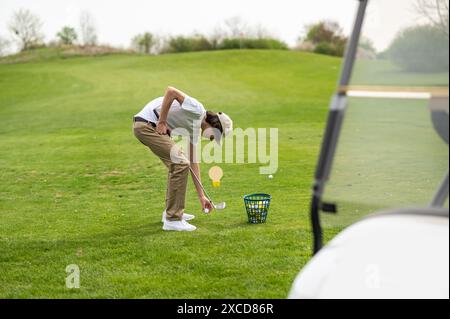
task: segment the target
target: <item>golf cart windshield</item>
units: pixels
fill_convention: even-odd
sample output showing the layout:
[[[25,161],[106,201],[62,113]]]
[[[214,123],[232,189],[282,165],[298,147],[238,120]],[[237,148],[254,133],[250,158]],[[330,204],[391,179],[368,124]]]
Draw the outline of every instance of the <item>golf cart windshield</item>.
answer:
[[[331,105],[329,125],[333,126],[332,112],[336,112],[341,119],[334,130],[329,128],[328,144],[324,141],[321,158],[316,179],[316,196],[320,198],[319,210],[337,211],[320,215],[321,224],[324,240],[328,240],[345,227],[367,215],[389,208],[412,207],[425,207],[430,205],[449,167],[448,132],[449,41],[448,30],[448,1],[386,0],[362,1],[359,13],[361,33],[352,36],[354,40],[359,38],[359,45],[354,51],[354,58],[348,51],[340,85]],[[328,172],[324,169],[327,155],[330,159]],[[358,33],[358,18],[354,32]],[[333,151],[325,151],[327,147]]]

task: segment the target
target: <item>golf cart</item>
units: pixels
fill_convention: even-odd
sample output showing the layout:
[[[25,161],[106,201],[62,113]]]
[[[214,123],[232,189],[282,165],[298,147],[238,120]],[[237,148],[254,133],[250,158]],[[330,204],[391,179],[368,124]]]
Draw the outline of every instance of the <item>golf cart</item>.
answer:
[[[331,102],[326,130],[316,171],[311,206],[311,216],[314,239],[314,256],[294,281],[288,298],[449,298],[449,213],[448,204],[449,182],[448,174],[449,162],[448,144],[449,140],[448,32],[442,48],[442,41],[433,46],[433,41],[420,52],[412,50],[404,52],[400,60],[392,52],[383,58],[367,54],[367,38],[373,38],[380,43],[406,29],[422,28],[428,22],[418,19],[414,12],[415,0],[359,0],[355,24],[348,46],[337,91]],[[414,70],[408,69],[408,62],[412,59],[420,68]],[[439,58],[447,62],[439,67]]]

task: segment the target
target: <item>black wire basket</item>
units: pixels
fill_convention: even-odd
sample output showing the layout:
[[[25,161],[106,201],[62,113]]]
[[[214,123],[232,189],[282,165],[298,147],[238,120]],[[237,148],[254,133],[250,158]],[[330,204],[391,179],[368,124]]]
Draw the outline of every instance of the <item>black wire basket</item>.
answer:
[[[248,218],[249,223],[256,224],[260,224],[266,222],[269,209],[270,203],[272,196],[268,194],[257,193],[259,194],[244,195],[244,199],[245,207],[247,212]]]

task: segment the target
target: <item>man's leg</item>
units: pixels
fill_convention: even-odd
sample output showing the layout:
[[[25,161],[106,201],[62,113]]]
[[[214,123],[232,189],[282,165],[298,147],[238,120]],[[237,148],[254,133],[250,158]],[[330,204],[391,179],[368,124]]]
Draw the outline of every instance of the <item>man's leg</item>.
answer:
[[[185,199],[187,184],[190,163],[182,152],[178,148],[173,140],[172,141],[168,135],[159,135],[153,127],[144,123],[136,122],[134,126],[134,134],[142,143],[150,148],[152,152],[160,158],[169,170],[168,175],[168,182],[166,194],[166,211],[168,220],[182,220],[185,206]]]
[[[166,202],[166,212],[168,220],[181,220],[184,212],[185,204],[185,200],[187,184],[189,169],[189,162],[184,162],[177,164],[171,163],[169,166],[169,173],[167,197]]]

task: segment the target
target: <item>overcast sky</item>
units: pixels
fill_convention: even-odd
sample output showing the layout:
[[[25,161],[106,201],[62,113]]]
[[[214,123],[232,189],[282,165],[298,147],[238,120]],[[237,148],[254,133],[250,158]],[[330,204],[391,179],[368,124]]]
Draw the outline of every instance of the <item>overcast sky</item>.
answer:
[[[357,0],[126,0],[0,0],[0,37],[11,37],[7,26],[13,12],[21,8],[27,8],[40,17],[44,24],[43,30],[47,41],[55,38],[55,34],[65,25],[78,28],[80,11],[89,11],[95,18],[100,43],[126,47],[130,45],[130,40],[135,34],[147,31],[162,35],[190,34],[194,32],[209,33],[218,25],[228,18],[238,16],[251,25],[262,25],[290,45],[294,45],[304,30],[304,25],[326,19],[335,20],[341,24],[345,32],[349,33],[353,24],[357,4]],[[392,38],[392,30],[385,30],[385,22],[396,23],[404,23],[408,16],[401,8],[407,2],[411,4],[411,0],[376,0],[389,5],[387,12],[374,11],[374,17],[369,20],[372,25],[370,35],[379,49],[384,49]]]

